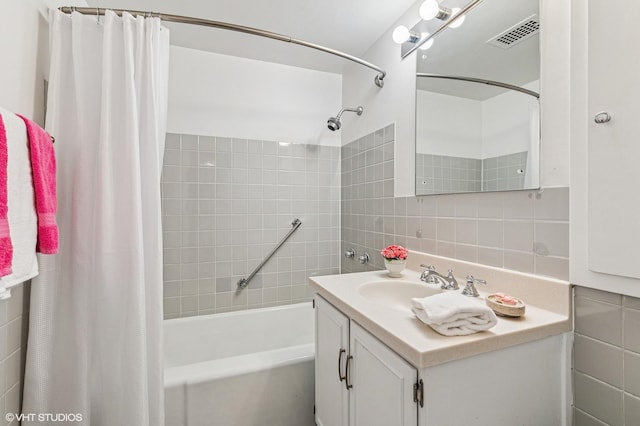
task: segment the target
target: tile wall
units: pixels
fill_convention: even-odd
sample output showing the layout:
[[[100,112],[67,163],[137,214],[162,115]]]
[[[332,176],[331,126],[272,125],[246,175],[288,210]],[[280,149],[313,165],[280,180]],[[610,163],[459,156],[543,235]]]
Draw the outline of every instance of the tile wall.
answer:
[[[444,156],[425,154],[416,154],[416,191],[420,194],[437,194],[442,193],[480,191],[482,187],[482,160],[471,158]]]
[[[474,158],[456,157],[426,154],[416,154],[416,189],[417,193],[424,195],[481,191],[482,188],[486,191],[503,191],[523,188],[524,184],[524,179],[527,162],[527,151],[479,160]]]
[[[618,425],[640,425],[640,299],[576,286],[574,302],[575,337],[574,350],[574,422],[575,426]]]
[[[525,172],[528,152],[523,150],[523,152],[488,158],[482,160],[482,188],[487,191],[520,189],[524,187]]]
[[[6,300],[0,300],[0,425],[17,426],[18,421],[6,422],[6,413],[16,414],[20,412],[21,405],[28,327],[30,280],[25,283],[12,288],[12,297]]]
[[[372,257],[369,265],[362,265],[354,259],[342,258],[342,272],[354,272],[384,267],[379,251],[387,245],[399,244],[411,249],[483,264],[564,279],[568,279],[569,263],[569,188],[545,189],[541,191],[520,191],[472,194],[437,195],[393,198],[393,180],[394,126],[390,125],[342,147],[342,252],[353,247],[358,254],[366,252]]]
[[[292,303],[310,300],[312,295],[307,283],[308,276],[339,273],[340,227],[340,148],[335,147],[204,136],[167,134],[162,181],[163,235],[164,239],[164,318],[170,318]],[[249,273],[291,228],[291,221],[299,217],[303,224],[239,295],[235,293],[237,281]]]
[[[471,158],[444,156],[425,154],[416,154],[416,193],[423,195],[450,193],[479,192],[477,191],[515,190],[523,188],[525,175],[527,156],[528,152],[517,153],[488,158],[482,160]]]

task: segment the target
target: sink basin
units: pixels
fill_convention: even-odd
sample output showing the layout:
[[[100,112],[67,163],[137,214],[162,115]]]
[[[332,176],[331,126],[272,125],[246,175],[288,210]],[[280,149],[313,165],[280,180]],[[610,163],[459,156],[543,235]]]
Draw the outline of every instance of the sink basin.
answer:
[[[412,304],[411,299],[425,297],[437,294],[442,291],[440,288],[412,282],[404,281],[390,281],[375,281],[362,284],[358,290],[361,296],[370,301],[382,304],[388,307],[405,311],[411,311]]]

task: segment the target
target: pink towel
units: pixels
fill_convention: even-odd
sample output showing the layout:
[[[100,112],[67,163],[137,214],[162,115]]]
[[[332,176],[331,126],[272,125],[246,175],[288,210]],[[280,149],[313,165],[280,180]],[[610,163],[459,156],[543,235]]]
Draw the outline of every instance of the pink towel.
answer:
[[[13,248],[10,236],[8,221],[8,191],[7,184],[8,148],[6,130],[0,114],[0,276],[9,275],[12,271],[12,264]]]
[[[35,196],[35,207],[38,219],[38,233],[36,250],[41,253],[48,254],[58,253],[58,229],[55,216],[57,208],[56,187],[56,166],[55,155],[51,138],[49,134],[30,120],[18,114],[25,123],[27,130]]]

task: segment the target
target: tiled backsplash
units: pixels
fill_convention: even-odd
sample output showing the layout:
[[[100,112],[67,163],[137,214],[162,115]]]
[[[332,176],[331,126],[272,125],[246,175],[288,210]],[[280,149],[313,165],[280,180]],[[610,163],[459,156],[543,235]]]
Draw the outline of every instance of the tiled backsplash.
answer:
[[[575,425],[640,425],[640,299],[581,287],[575,287],[574,311],[575,325],[574,366],[574,415]]]
[[[291,303],[310,300],[312,295],[307,283],[308,275],[339,273],[340,224],[339,147],[203,136],[167,134],[162,181],[164,256],[164,318],[169,318]],[[289,230],[294,218],[301,218],[302,225],[253,279],[245,290],[236,295],[236,282],[247,275]]]
[[[0,425],[16,426],[20,423],[16,420],[4,424],[6,414],[10,413],[14,414],[20,413],[27,341],[30,292],[30,281],[12,288],[12,297],[7,300],[0,300]]]
[[[353,272],[384,267],[379,251],[388,244],[399,244],[411,249],[472,262],[564,279],[568,279],[569,263],[569,188],[473,194],[440,195],[393,198],[393,178],[394,126],[392,125],[345,145],[342,149],[342,252],[353,247],[359,255],[367,251],[371,258],[369,265],[362,265],[355,259],[342,258],[342,272]]]

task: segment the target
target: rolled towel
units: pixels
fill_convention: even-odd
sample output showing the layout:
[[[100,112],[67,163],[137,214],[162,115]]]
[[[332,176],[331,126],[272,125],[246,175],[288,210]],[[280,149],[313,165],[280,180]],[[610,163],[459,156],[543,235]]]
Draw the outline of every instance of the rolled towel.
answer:
[[[475,299],[458,293],[445,292],[433,296],[412,299],[412,309],[416,317],[439,333],[446,336],[467,335],[490,329],[497,324],[497,318],[492,310]]]

